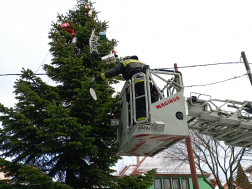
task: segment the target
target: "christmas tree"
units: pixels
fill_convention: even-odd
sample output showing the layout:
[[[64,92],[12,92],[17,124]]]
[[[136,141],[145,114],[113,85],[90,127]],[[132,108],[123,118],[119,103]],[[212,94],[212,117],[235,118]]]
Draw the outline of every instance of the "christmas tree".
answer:
[[[118,184],[111,188],[122,189],[148,189],[152,184],[153,186],[154,181],[154,177],[156,173],[156,169],[151,169],[153,170],[148,171],[142,175],[135,176],[131,175],[126,175],[122,178],[118,178],[116,181]]]
[[[63,184],[59,182],[53,182],[52,178],[46,175],[39,169],[38,168],[23,164],[10,162],[1,158],[0,157],[0,162],[1,172],[5,173],[6,178],[5,179],[1,178],[0,183],[0,188],[9,189],[7,188],[14,189],[21,189],[19,188],[28,189],[43,189],[47,188],[60,189],[71,189],[71,187],[65,184]]]
[[[236,179],[237,185],[245,189],[251,189],[251,186],[248,180],[247,176],[246,176],[244,171],[240,164],[238,164],[237,175]]]
[[[57,181],[62,182],[74,188],[92,188],[95,186],[109,186],[114,179],[111,173],[115,172],[111,168],[117,161],[120,157],[116,155],[116,130],[110,127],[110,123],[112,114],[116,115],[118,110],[118,99],[112,97],[114,90],[105,83],[100,82],[90,85],[91,78],[113,67],[117,63],[105,64],[101,61],[101,57],[111,53],[117,43],[116,40],[110,40],[106,38],[98,39],[96,46],[90,52],[90,48],[89,42],[92,31],[94,31],[94,36],[98,36],[100,32],[106,31],[107,27],[107,22],[102,22],[97,20],[97,12],[94,8],[92,3],[84,0],[78,0],[76,10],[72,10],[65,15],[58,14],[58,18],[57,22],[53,23],[49,33],[50,43],[50,51],[53,57],[51,64],[44,65],[43,68],[47,74],[57,85],[52,86],[43,81],[31,70],[27,69],[23,69],[21,78],[16,81],[14,86],[17,102],[16,106],[12,108],[7,108],[0,104],[0,111],[2,115],[0,118],[3,128],[0,134],[0,143],[2,151],[2,157],[6,157],[11,158],[14,164],[22,163],[40,169],[45,174]],[[89,92],[90,86],[96,91],[97,97],[97,101],[93,100]],[[111,85],[116,80],[111,79],[110,81]]]

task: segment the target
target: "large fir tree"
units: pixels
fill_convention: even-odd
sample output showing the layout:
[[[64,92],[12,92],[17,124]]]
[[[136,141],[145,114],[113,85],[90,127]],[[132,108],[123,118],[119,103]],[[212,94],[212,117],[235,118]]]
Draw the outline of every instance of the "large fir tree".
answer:
[[[38,77],[30,69],[23,69],[21,78],[16,81],[14,86],[16,95],[17,103],[15,107],[11,108],[7,108],[0,104],[0,111],[2,115],[0,118],[3,128],[0,134],[0,147],[2,151],[2,157],[7,157],[12,158],[14,163],[23,163],[40,169],[46,174],[57,181],[61,181],[75,188],[92,188],[95,186],[108,186],[113,180],[111,167],[116,163],[119,157],[116,154],[116,130],[110,127],[110,120],[111,113],[115,113],[115,107],[118,99],[112,98],[114,90],[108,87],[106,83],[92,84],[92,88],[97,92],[98,101],[93,100],[89,93],[90,83],[91,78],[114,66],[114,64],[105,64],[101,61],[101,57],[109,54],[116,44],[116,40],[103,39],[98,41],[101,45],[98,48],[99,54],[95,52],[90,53],[89,39],[93,28],[97,36],[102,31],[106,31],[107,27],[107,23],[98,21],[96,18],[97,12],[93,7],[92,3],[85,0],[79,0],[77,4],[77,9],[64,15],[58,15],[57,23],[53,23],[49,35],[51,48],[50,51],[53,57],[51,64],[44,65],[43,69],[45,70],[50,79],[58,84],[55,86],[51,86]],[[73,38],[69,32],[61,26],[64,23],[69,23],[71,28],[76,32],[77,41],[75,45],[71,44]],[[90,17],[90,10],[92,8],[92,14]]]
[[[237,185],[245,189],[251,189],[251,186],[245,173],[241,165],[242,164],[238,164],[237,175],[236,179]]]
[[[132,176],[134,175],[124,175],[123,178],[117,178],[116,182],[117,184],[113,187],[112,185],[112,188],[121,189],[147,189],[152,185],[154,184],[154,177],[156,173],[156,169],[151,169],[153,170],[148,171],[142,175]]]
[[[1,158],[0,157],[0,162],[1,172],[5,173],[6,179],[1,178],[0,183],[0,188],[6,189],[10,188],[11,189],[44,189],[48,188],[55,189],[71,189],[71,187],[65,184],[63,184],[59,182],[53,182],[52,178],[46,175],[39,169],[38,168],[23,164],[10,162]]]

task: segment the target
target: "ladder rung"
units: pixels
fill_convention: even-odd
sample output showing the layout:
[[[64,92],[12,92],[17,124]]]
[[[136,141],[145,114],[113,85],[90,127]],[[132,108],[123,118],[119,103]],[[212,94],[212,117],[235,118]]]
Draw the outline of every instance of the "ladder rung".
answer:
[[[145,94],[137,97],[134,98],[137,99],[147,96]]]

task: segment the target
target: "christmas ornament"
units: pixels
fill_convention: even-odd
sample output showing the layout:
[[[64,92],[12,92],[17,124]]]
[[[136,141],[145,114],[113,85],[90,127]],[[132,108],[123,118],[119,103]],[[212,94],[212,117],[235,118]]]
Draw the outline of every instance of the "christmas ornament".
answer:
[[[106,38],[106,32],[104,30],[103,32],[99,32],[100,39],[102,40]]]
[[[74,34],[74,30],[71,30],[71,33],[70,33],[73,38],[76,34],[75,32]]]
[[[114,54],[110,54],[108,55],[107,55],[101,58],[102,61],[107,64],[115,63],[116,62],[116,58]]]
[[[111,121],[110,126],[117,129],[119,125],[120,121],[119,119],[113,118],[115,119],[111,119]]]
[[[97,99],[96,93],[93,88],[90,88],[90,93],[93,99],[96,101]]]
[[[64,29],[66,29],[67,32],[71,34],[72,38],[73,37],[77,34],[76,33],[75,34],[73,29],[71,29],[71,28],[69,24],[70,23],[65,23],[61,25]]]
[[[70,28],[70,27],[69,23],[63,23],[61,26],[67,30],[71,29]]]
[[[74,44],[77,42],[77,37],[74,37],[71,44],[73,45]]]
[[[97,47],[101,45],[102,44],[100,44],[97,42],[99,38],[97,35],[96,37],[94,33],[95,29],[93,29],[91,35],[90,40],[89,38],[90,53],[92,53],[94,51],[98,53],[99,53],[97,49]]]
[[[92,17],[92,10],[89,10],[88,15],[90,17]]]
[[[116,58],[118,57],[117,52],[118,51],[113,50],[112,52]]]
[[[83,6],[88,10],[88,16],[91,17],[92,17],[92,12],[91,8],[87,5]]]

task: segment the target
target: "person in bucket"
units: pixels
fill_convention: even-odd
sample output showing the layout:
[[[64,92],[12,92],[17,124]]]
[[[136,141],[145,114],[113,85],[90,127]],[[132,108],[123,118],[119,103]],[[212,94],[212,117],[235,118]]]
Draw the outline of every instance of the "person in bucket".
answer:
[[[143,69],[142,69],[145,64],[138,60],[138,57],[135,55],[131,56],[128,56],[122,59],[119,64],[114,67],[106,72],[96,76],[96,77],[91,79],[91,83],[98,81],[104,81],[108,78],[116,76],[120,74],[122,74],[123,78],[126,80],[132,79],[132,76],[138,73],[143,73]],[[136,120],[138,121],[146,119],[146,110],[145,97],[137,99],[136,100]],[[143,75],[140,75],[135,77],[135,96],[141,96],[145,94],[144,89],[144,80]]]

